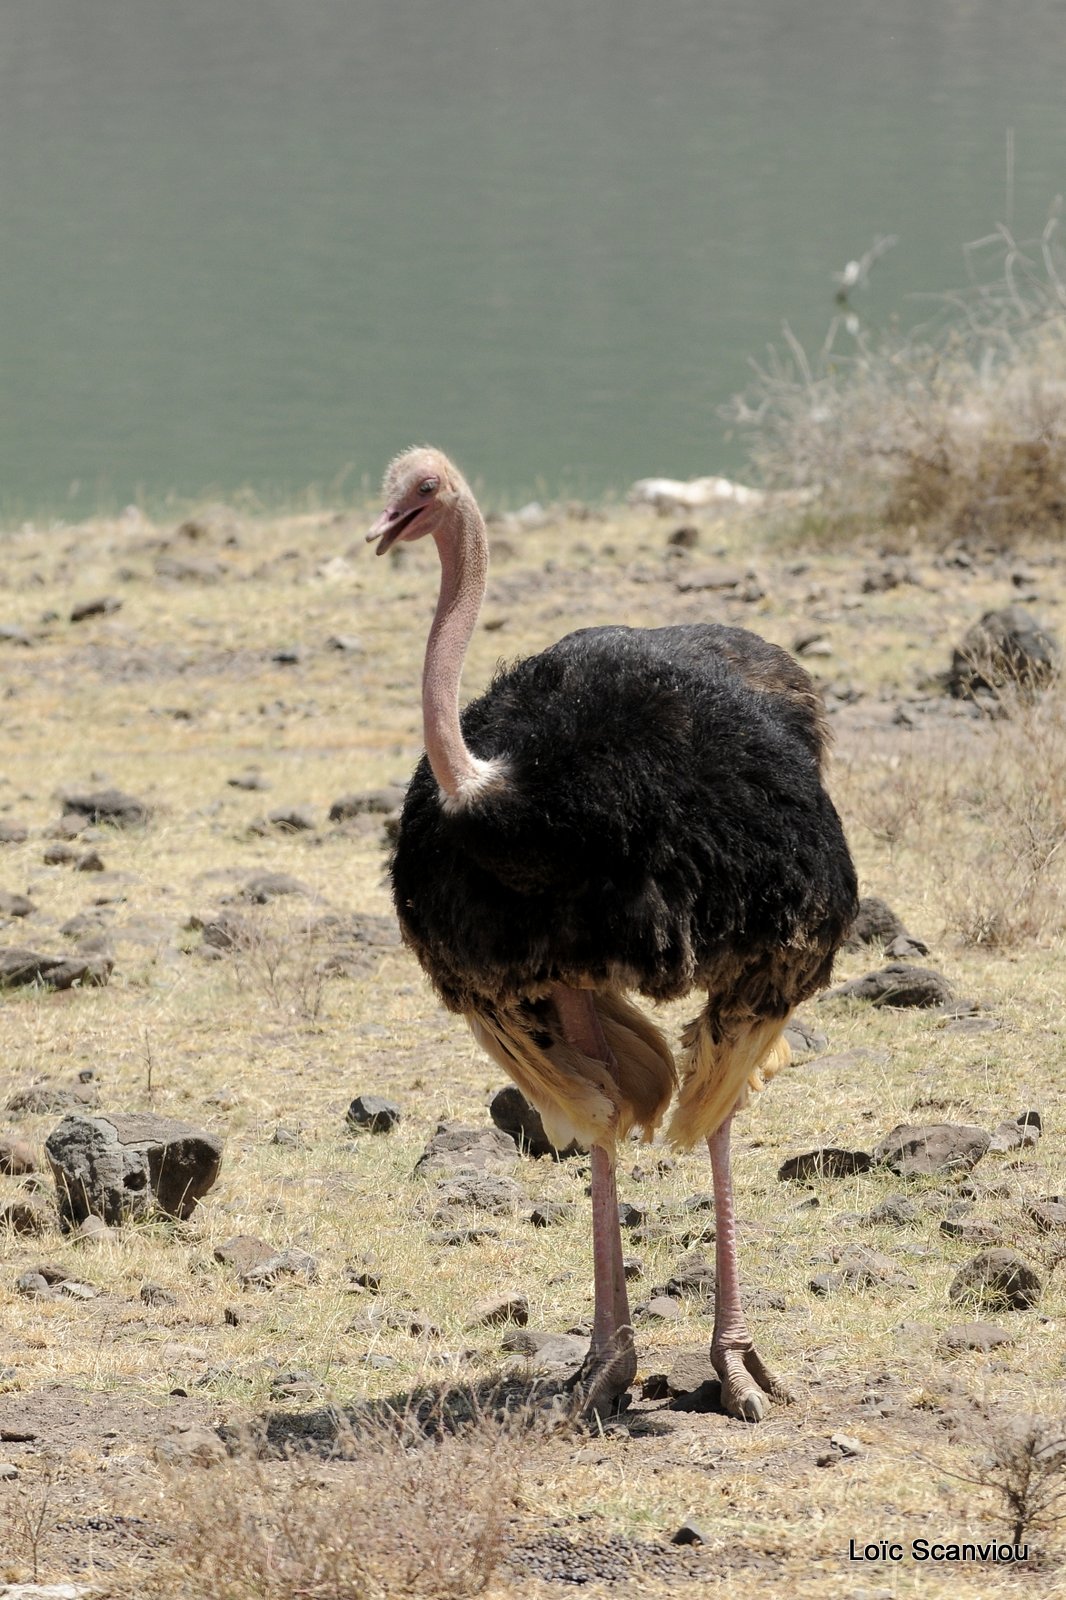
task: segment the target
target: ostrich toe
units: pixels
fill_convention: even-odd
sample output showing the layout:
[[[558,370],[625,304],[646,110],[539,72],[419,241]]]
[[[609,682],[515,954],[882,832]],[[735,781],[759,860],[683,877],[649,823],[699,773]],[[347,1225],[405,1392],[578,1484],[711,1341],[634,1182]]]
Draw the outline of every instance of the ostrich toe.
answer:
[[[752,1423],[762,1421],[769,1409],[767,1397],[784,1404],[791,1403],[793,1396],[786,1386],[771,1373],[753,1346],[744,1349],[711,1347],[711,1359],[721,1381],[721,1404],[727,1414]]]
[[[622,1400],[637,1374],[637,1359],[632,1326],[626,1325],[618,1329],[610,1345],[604,1350],[591,1349],[578,1370],[568,1382],[575,1414],[587,1420],[609,1418],[623,1409]]]

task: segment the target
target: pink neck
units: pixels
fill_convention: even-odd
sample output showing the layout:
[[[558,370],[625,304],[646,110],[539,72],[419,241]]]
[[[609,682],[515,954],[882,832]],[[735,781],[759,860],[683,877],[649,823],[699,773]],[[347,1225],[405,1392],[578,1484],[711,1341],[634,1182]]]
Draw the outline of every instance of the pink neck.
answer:
[[[484,523],[474,498],[468,491],[461,494],[450,520],[434,534],[441,563],[441,584],[436,611],[427,644],[422,681],[422,698],[425,748],[438,785],[447,799],[459,801],[476,786],[486,767],[467,747],[462,734],[459,717],[460,682],[465,654],[475,627],[485,591],[488,568],[488,544]]]

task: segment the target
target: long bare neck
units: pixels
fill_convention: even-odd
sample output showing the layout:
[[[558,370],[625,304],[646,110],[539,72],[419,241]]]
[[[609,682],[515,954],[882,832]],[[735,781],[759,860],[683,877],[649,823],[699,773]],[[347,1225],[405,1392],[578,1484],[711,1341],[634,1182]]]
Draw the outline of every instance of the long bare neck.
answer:
[[[486,777],[486,765],[469,750],[463,738],[459,716],[459,694],[464,657],[478,617],[487,582],[488,544],[484,521],[470,491],[461,494],[448,524],[434,536],[441,562],[441,587],[424,659],[422,694],[425,748],[434,774],[445,799],[459,803],[476,792]]]

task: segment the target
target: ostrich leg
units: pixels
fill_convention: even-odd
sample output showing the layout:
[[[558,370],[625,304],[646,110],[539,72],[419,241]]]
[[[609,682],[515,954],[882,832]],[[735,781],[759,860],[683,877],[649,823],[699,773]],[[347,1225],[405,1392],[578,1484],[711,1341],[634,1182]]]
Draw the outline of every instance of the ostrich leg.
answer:
[[[571,1383],[586,1415],[609,1414],[636,1376],[637,1362],[625,1280],[618,1210],[614,1149],[596,1145],[591,1148],[594,1290],[595,1298],[593,1329],[589,1352]],[[559,986],[553,988],[553,998],[567,1042],[583,1054],[602,1063],[617,1080],[617,1067],[602,1029],[591,992]]]
[[[721,1381],[722,1406],[728,1413],[748,1422],[761,1421],[767,1410],[765,1395],[786,1403],[792,1398],[786,1388],[769,1372],[755,1348],[742,1309],[736,1246],[736,1220],[733,1199],[730,1159],[731,1115],[707,1141],[712,1165],[716,1226],[715,1316],[710,1358]]]

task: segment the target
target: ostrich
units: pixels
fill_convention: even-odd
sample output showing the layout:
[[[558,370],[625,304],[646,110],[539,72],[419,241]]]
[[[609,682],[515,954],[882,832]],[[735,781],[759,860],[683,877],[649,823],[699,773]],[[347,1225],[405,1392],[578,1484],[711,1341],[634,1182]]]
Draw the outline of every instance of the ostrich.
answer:
[[[770,1397],[789,1398],[755,1350],[741,1303],[729,1150],[732,1115],[789,1057],[783,1032],[794,1006],[827,983],[834,955],[857,909],[855,875],[840,823],[822,782],[827,736],[823,707],[811,679],[786,653],[744,630],[710,623],[636,630],[622,625],[582,629],[498,673],[489,690],[459,713],[460,678],[488,579],[485,524],[469,485],[443,452],[423,446],[397,456],[384,477],[386,508],[367,536],[381,555],[398,542],[433,537],[441,564],[440,592],[425,654],[422,689],[425,752],[409,785],[390,869],[402,933],[448,1009],[465,1016],[477,1040],[539,1110],[549,1137],[559,1149],[575,1140],[591,1151],[594,1317],[589,1353],[572,1383],[584,1412],[607,1414],[636,1377],[637,1361],[623,1266],[615,1176],[616,1144],[636,1127],[650,1140],[678,1085],[672,1051],[658,1028],[626,996],[633,989],[656,1002],[706,990],[705,1006],[684,1033],[680,1091],[667,1136],[681,1148],[705,1139],[710,1151],[716,1222],[716,1302],[711,1354],[727,1413],[758,1422]]]

